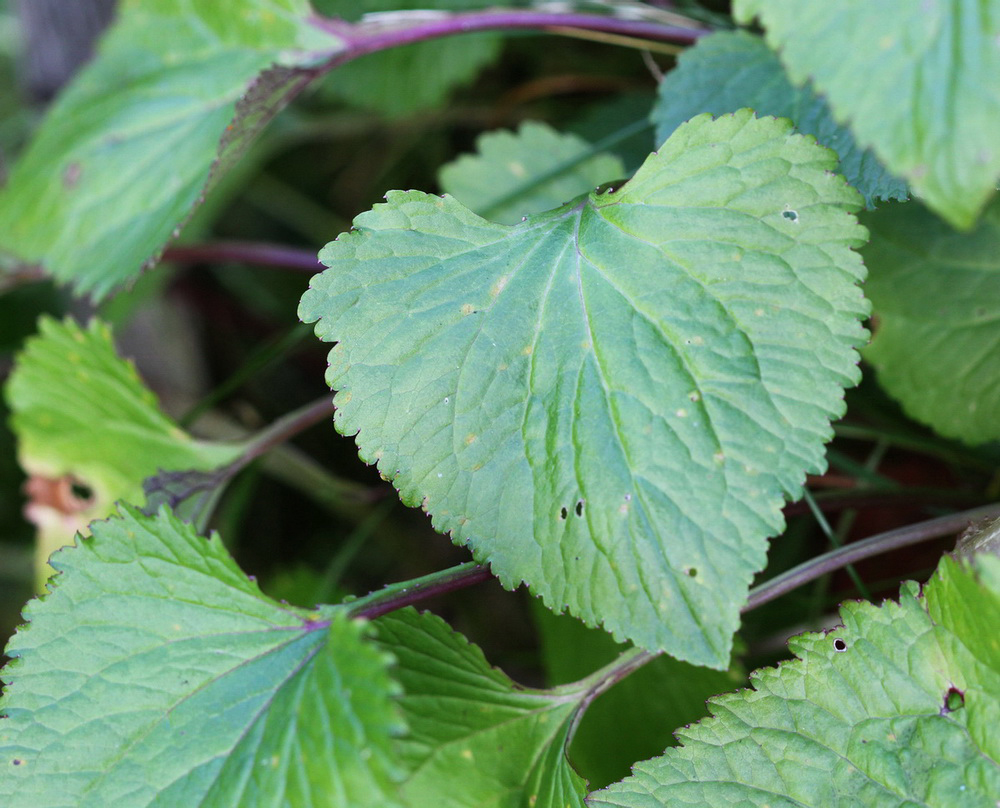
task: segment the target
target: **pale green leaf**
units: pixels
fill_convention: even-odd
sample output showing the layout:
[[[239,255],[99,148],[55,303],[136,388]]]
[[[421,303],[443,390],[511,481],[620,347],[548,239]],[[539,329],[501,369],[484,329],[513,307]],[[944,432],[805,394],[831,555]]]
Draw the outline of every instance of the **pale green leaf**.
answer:
[[[73,283],[79,291],[102,295],[138,272],[144,263],[154,258],[204,193],[213,162],[223,152],[225,158],[284,104],[290,92],[303,80],[297,69],[313,65],[321,54],[338,51],[340,41],[312,26],[308,0],[226,0],[192,3],[185,0],[128,0],[119,5],[117,21],[104,40],[96,57],[56,102],[28,150],[15,165],[0,198],[0,247],[28,262],[37,262],[61,281]],[[237,113],[237,101],[245,97],[242,109]]]
[[[139,503],[144,500],[142,481],[160,470],[210,469],[226,464],[239,455],[241,446],[196,441],[159,410],[154,394],[143,384],[133,365],[116,355],[109,327],[94,319],[86,329],[70,320],[60,322],[45,317],[39,323],[39,334],[28,340],[7,383],[4,394],[12,413],[11,425],[18,438],[18,457],[28,475],[53,480],[69,475],[92,492],[89,505],[78,514],[84,522],[109,515],[116,499]]]
[[[866,234],[845,211],[861,203],[858,194],[833,172],[834,154],[789,131],[791,124],[742,112],[716,120],[702,115],[680,128],[620,191],[587,198],[511,227],[483,221],[451,198],[395,191],[320,254],[329,270],[314,278],[299,311],[333,347],[327,381],[337,390],[335,423],[400,491],[404,503],[425,507],[437,529],[470,546],[507,587],[524,581],[555,610],[566,608],[592,625],[600,620],[613,634],[700,664],[728,667],[731,640],[750,580],[764,564],[767,537],[781,531],[783,497],[799,495],[805,472],[824,469],[823,443],[830,438],[829,419],[843,412],[842,390],[858,378],[856,348],[867,336],[859,322],[868,308],[857,286],[865,270],[851,250]]]
[[[745,23],[757,16],[764,27],[767,41],[779,54],[794,83],[801,85],[811,80],[817,91],[825,96],[837,121],[849,124],[860,147],[871,147],[890,172],[905,179],[917,196],[923,197],[931,208],[957,227],[970,227],[996,187],[1000,169],[1000,149],[994,136],[1000,125],[1000,6],[993,0],[888,0],[876,3],[866,0],[804,4],[798,0],[735,0],[734,15]]]
[[[575,732],[569,753],[570,760],[593,790],[625,777],[636,761],[653,757],[674,743],[673,730],[706,716],[708,699],[745,683],[747,674],[735,665],[728,671],[713,671],[660,655],[629,675],[595,700],[587,709]],[[536,602],[534,611],[541,642],[542,661],[549,685],[562,685],[581,679],[616,659],[626,648],[618,644],[605,632],[587,627],[569,615],[556,615]]]
[[[501,35],[493,33],[476,33],[447,37],[371,53],[340,67],[329,76],[321,88],[328,97],[340,98],[356,106],[372,109],[391,117],[398,117],[441,105],[453,90],[471,82],[480,71],[498,58],[503,40]],[[324,0],[323,12],[349,20],[362,20],[367,13],[373,23],[377,18],[389,27],[394,16],[398,21],[413,21],[421,14],[432,18],[437,11],[465,12],[498,5],[494,0]]]
[[[526,216],[549,210],[592,190],[606,182],[623,177],[624,168],[619,158],[605,153],[593,154],[591,145],[575,135],[560,133],[543,123],[530,121],[522,124],[517,133],[502,131],[484,134],[477,141],[477,154],[460,157],[441,168],[439,178],[442,189],[474,212],[490,220],[506,224],[516,223]]]
[[[746,107],[753,108],[757,114],[790,118],[801,133],[814,135],[821,144],[837,152],[840,159],[840,170],[848,181],[862,193],[868,206],[873,207],[875,200],[907,199],[907,189],[905,183],[888,174],[871,151],[859,149],[849,129],[836,123],[824,99],[816,95],[808,85],[797,88],[790,83],[777,56],[759,37],[738,31],[716,33],[702,38],[679,56],[677,67],[666,75],[659,88],[659,97],[651,116],[656,126],[657,143],[662,142],[682,123],[697,114],[707,112],[718,115]]]
[[[771,808],[854,806],[870,808],[913,808],[917,806],[995,808],[1000,798],[1000,653],[996,629],[1000,622],[1000,558],[979,555],[974,569],[946,557],[922,596],[916,584],[904,584],[898,604],[847,603],[840,609],[843,626],[828,632],[804,635],[789,642],[798,659],[752,674],[753,689],[714,699],[710,704],[714,717],[677,733],[682,745],[657,759],[636,765],[633,776],[589,798],[589,805],[621,808],[767,806]]]
[[[62,323],[44,317],[39,323],[39,334],[27,341],[3,390],[11,413],[11,426],[18,439],[18,460],[30,479],[26,515],[38,528],[36,570],[39,586],[51,571],[44,563],[51,552],[68,542],[92,520],[110,515],[114,501],[144,502],[143,480],[161,470],[215,469],[238,457],[243,447],[194,440],[159,410],[155,397],[139,378],[133,365],[116,355],[109,328],[95,319],[86,329],[69,320]]]
[[[393,704],[387,656],[366,639],[364,626],[334,609],[322,615],[281,605],[267,599],[231,559],[216,536],[206,540],[166,511],[149,518],[124,505],[118,517],[92,524],[93,536],[57,554],[52,563],[60,572],[49,595],[26,608],[27,625],[12,640],[6,652],[15,660],[4,673],[8,686],[0,704],[0,803],[7,808],[136,808],[148,806],[222,806],[303,805],[333,808],[395,805],[393,780],[402,776],[392,759],[392,737],[403,729]]]
[[[899,402],[910,416],[929,425],[941,434],[975,444],[1000,439],[1000,272],[1000,202],[993,201],[972,233],[956,233],[933,214],[914,203],[887,207],[866,217],[872,238],[863,253],[871,274],[866,288],[875,309],[874,339],[864,355],[877,371],[879,383]]]
[[[519,687],[500,671],[490,667],[479,649],[432,614],[406,609],[376,621],[378,639],[397,661],[392,673],[405,691],[398,701],[410,730],[407,737],[398,743],[410,773],[401,790],[409,806],[443,808],[551,806],[583,808],[585,782],[574,773],[564,755],[568,727],[584,693],[553,694]]]

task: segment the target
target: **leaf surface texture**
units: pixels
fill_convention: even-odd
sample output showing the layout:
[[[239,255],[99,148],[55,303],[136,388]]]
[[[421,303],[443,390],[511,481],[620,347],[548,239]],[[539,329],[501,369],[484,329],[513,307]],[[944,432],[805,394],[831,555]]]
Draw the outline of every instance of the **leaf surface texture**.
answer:
[[[388,675],[388,656],[365,640],[365,625],[333,610],[322,616],[270,602],[235,564],[216,536],[206,540],[166,511],[149,518],[124,505],[117,517],[91,525],[94,536],[60,552],[52,561],[60,573],[50,594],[27,607],[27,621],[6,650],[15,660],[4,673],[8,686],[0,705],[0,766],[0,803],[11,808],[67,808],[201,805],[206,807],[279,805],[348,806],[395,805],[392,782],[402,775],[392,760],[392,737],[404,728],[390,698],[395,689]]]
[[[761,807],[860,805],[876,808],[909,808],[916,805],[993,808],[1000,798],[1000,745],[996,731],[1000,718],[1000,653],[995,636],[1000,616],[1000,557],[981,555],[974,566],[963,566],[946,556],[923,595],[916,584],[905,584],[898,603],[848,603],[841,607],[842,626],[829,632],[803,635],[789,642],[796,659],[751,675],[753,688],[710,701],[713,717],[676,733],[683,745],[654,760],[638,764],[629,779],[588,797],[592,808],[725,807],[736,805]]]
[[[93,61],[60,96],[25,154],[18,161],[0,198],[0,247],[27,263],[39,263],[59,281],[73,283],[78,291],[101,296],[138,273],[144,262],[153,261],[205,192],[213,162],[220,156],[223,169],[245,142],[244,134],[263,125],[286,101],[303,77],[298,70],[340,49],[340,42],[309,24],[310,5],[304,0],[229,0],[193,3],[186,0],[128,0],[120,4],[115,25],[107,32]]]
[[[829,419],[843,413],[843,388],[858,380],[856,348],[864,339],[863,265],[853,251],[866,234],[849,213],[861,200],[833,171],[835,156],[773,119],[755,119],[747,110],[716,120],[702,115],[679,129],[621,190],[594,196],[510,227],[484,221],[451,198],[399,192],[355,220],[355,228],[321,251],[328,270],[314,278],[299,311],[333,347],[327,379],[337,393],[335,423],[399,490],[404,502],[427,509],[435,526],[471,548],[510,587],[524,581],[555,610],[568,609],[592,625],[599,620],[617,636],[701,664],[727,668],[732,634],[751,578],[764,564],[767,537],[781,531],[783,498],[798,496],[806,472],[824,469],[823,444],[830,436]]]
[[[572,770],[565,756],[566,734],[583,692],[560,695],[519,687],[500,671],[489,666],[480,649],[432,614],[407,609],[376,621],[377,638],[397,661],[392,673],[404,691],[398,702],[410,729],[399,748],[409,771],[401,791],[408,805],[444,808],[514,808],[537,805],[583,808],[585,782]]]

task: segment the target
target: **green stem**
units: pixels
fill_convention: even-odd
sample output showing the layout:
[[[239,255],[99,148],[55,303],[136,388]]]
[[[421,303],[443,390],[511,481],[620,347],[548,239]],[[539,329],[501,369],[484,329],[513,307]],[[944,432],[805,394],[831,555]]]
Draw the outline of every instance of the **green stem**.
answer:
[[[198,417],[228,397],[241,387],[250,379],[284,357],[314,332],[311,325],[301,324],[254,350],[238,370],[227,378],[192,408],[180,419],[179,424],[186,428],[196,421]]]
[[[843,547],[843,539],[853,520],[853,511],[848,511],[841,515],[837,531],[833,530],[825,516],[816,503],[807,488],[804,493],[804,497],[813,515],[824,534],[835,548]],[[854,566],[849,564],[845,567],[858,592],[866,599],[871,600],[871,595]],[[846,521],[844,517],[849,517]]]
[[[332,415],[335,409],[331,395],[325,395],[278,419],[253,437],[247,445],[243,454],[233,465],[241,468],[276,446]]]
[[[488,568],[471,561],[463,564],[418,578],[390,585],[357,600],[347,604],[348,615],[353,618],[373,619],[417,602],[432,596],[443,594],[488,580],[492,577]]]
[[[567,733],[567,745],[571,742],[587,709],[598,697],[631,674],[657,657],[662,652],[653,652],[633,646],[620,654],[615,660],[577,682],[552,689],[550,693],[563,695],[568,700],[577,700],[577,706]]]

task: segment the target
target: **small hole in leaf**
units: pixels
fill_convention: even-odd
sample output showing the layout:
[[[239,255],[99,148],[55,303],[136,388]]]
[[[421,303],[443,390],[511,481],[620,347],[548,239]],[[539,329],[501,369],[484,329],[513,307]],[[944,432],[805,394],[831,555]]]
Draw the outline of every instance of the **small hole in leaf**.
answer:
[[[70,491],[73,497],[82,501],[88,501],[92,499],[94,495],[93,489],[83,482],[73,479],[70,484]]]
[[[782,212],[783,218],[794,223],[798,221],[798,215],[796,211],[792,210],[786,210]]]
[[[950,687],[945,694],[944,703],[941,712],[942,715],[964,708],[964,694],[955,687]]]
[[[584,500],[579,500],[576,504],[575,508],[575,512],[578,517],[581,517],[583,512],[584,506]]]
[[[848,647],[847,642],[840,638],[836,638],[833,642],[833,647],[836,652],[845,652]]]
[[[567,519],[568,515],[568,510],[565,506],[561,508],[560,513],[560,519],[565,520]]]
[[[693,578],[697,577],[697,569],[693,567],[686,568],[686,573],[689,577]]]

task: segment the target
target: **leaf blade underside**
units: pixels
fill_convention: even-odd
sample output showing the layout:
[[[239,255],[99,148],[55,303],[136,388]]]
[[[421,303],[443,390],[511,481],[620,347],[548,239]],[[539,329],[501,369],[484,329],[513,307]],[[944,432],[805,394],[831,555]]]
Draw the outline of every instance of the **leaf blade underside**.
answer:
[[[398,192],[355,221],[355,231],[326,246],[320,258],[330,269],[314,278],[299,311],[333,347],[327,381],[338,391],[335,423],[399,490],[404,503],[424,506],[436,528],[467,545],[509,587],[524,581],[555,610],[563,608],[620,636],[699,664],[727,667],[731,640],[750,579],[764,564],[767,537],[781,530],[783,497],[797,496],[806,471],[824,468],[822,444],[830,437],[829,419],[842,411],[843,386],[855,383],[866,304],[857,286],[864,268],[849,248],[859,246],[865,233],[845,211],[859,206],[857,193],[831,172],[836,157],[773,119],[757,120],[747,110],[715,120],[703,115],[681,128],[625,187],[507,227],[481,220],[450,198]]]

